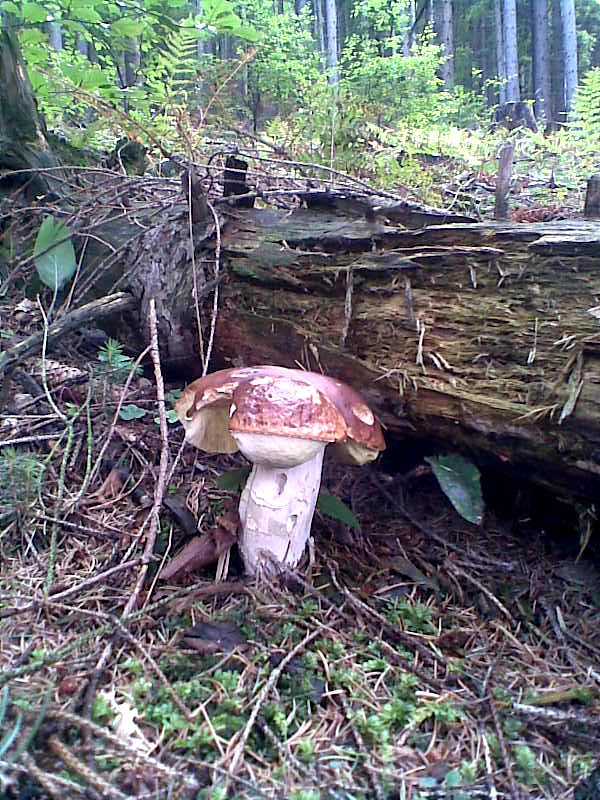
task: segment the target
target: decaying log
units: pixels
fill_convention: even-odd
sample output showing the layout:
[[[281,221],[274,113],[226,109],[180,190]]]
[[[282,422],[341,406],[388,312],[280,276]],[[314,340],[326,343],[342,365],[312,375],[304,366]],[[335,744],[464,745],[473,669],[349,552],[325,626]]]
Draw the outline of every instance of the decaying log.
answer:
[[[443,225],[412,231],[302,208],[292,214],[261,210],[240,213],[223,234],[223,256],[230,272],[218,317],[215,367],[256,363],[298,364],[339,377],[360,389],[379,414],[390,442],[406,448],[406,440],[427,438],[445,450],[466,449],[477,459],[491,463],[571,497],[591,497],[596,492],[600,473],[600,234],[597,225],[583,222],[532,224],[489,223]]]

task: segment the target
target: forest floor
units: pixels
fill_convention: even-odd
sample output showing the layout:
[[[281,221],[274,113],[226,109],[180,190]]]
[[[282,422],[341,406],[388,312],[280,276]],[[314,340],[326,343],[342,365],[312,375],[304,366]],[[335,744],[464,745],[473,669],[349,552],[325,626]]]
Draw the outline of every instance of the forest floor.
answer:
[[[348,506],[361,524],[360,532],[318,514],[314,524],[315,562],[266,585],[246,581],[234,553],[226,580],[216,581],[214,565],[172,584],[159,579],[159,569],[185,542],[184,527],[205,531],[218,524],[232,502],[219,477],[242,465],[242,459],[205,456],[183,444],[179,425],[156,425],[157,391],[152,377],[114,377],[98,359],[98,348],[64,336],[41,374],[32,372],[31,394],[12,391],[0,407],[0,798],[288,798],[292,800],[411,800],[526,797],[591,800],[599,798],[600,714],[600,572],[589,545],[578,561],[578,529],[571,516],[549,520],[516,491],[490,490],[484,524],[473,527],[456,514],[430,474],[397,474],[384,464],[361,469],[325,466],[324,487]],[[541,193],[532,193],[533,179],[524,173],[518,205],[523,219],[544,220],[581,211],[584,182],[556,189],[554,161],[536,179]],[[451,168],[436,165],[448,179],[431,177],[431,201],[476,196],[487,217],[492,206],[493,182],[478,171],[450,178]],[[0,309],[0,344],[41,328],[36,303],[6,295]],[[116,373],[131,367],[116,354]],[[455,208],[471,210],[460,198]],[[417,157],[410,169],[422,169]]]
[[[62,419],[51,409],[30,408],[1,418],[4,444],[36,441],[27,458],[3,448],[1,556],[1,729],[10,737],[1,742],[0,797],[208,797],[325,799],[518,797],[549,798],[599,797],[585,789],[599,752],[600,722],[600,571],[586,557],[575,563],[572,530],[557,539],[516,502],[490,507],[480,528],[466,523],[454,512],[431,475],[396,476],[377,466],[364,469],[327,466],[323,486],[347,504],[362,524],[361,533],[319,515],[314,526],[315,564],[270,584],[257,585],[244,579],[233,556],[226,581],[217,582],[210,567],[176,585],[157,580],[157,570],[186,539],[179,524],[186,512],[161,511],[148,573],[144,563],[158,473],[156,454],[165,447],[152,416],[124,421],[114,413],[115,384],[93,387],[89,415]],[[242,465],[240,457],[210,457],[182,445],[182,431],[169,427],[167,492],[173,508],[187,506],[203,531],[219,520],[232,496],[219,487],[218,476]],[[142,408],[152,402],[153,386],[143,377],[132,382],[124,399]],[[79,495],[98,458],[95,441],[110,442],[94,491]],[[71,391],[84,398],[88,388],[81,383]]]

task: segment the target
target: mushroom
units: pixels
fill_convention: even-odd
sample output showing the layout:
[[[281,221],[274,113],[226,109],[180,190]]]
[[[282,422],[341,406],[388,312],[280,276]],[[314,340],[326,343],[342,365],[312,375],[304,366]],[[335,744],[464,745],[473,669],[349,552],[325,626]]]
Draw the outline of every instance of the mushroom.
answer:
[[[198,379],[185,388],[174,408],[186,431],[186,440],[200,449],[212,453],[232,453],[238,450],[254,465],[240,499],[239,511],[242,530],[238,544],[248,573],[254,575],[271,571],[274,564],[297,566],[307,542],[318,495],[325,447],[331,443],[336,457],[345,463],[364,464],[375,459],[386,446],[381,429],[371,410],[357,392],[338,380],[315,373],[273,366],[224,369]]]

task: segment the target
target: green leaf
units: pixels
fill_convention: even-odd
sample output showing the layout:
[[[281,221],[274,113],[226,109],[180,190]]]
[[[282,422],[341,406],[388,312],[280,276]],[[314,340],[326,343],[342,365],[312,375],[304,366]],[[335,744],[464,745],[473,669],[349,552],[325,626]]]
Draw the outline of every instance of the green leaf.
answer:
[[[24,21],[30,23],[37,23],[46,21],[50,15],[48,10],[38,3],[27,2],[24,3],[22,12]]]
[[[484,507],[480,482],[480,473],[476,466],[459,455],[454,454],[445,456],[433,457],[425,459],[431,466],[441,488],[456,510],[463,518],[472,523],[478,525],[482,523]]]
[[[217,487],[224,491],[240,492],[244,486],[250,473],[250,468],[248,467],[238,469],[234,469],[220,475],[217,479]]]
[[[133,419],[138,419],[144,417],[148,412],[134,404],[129,404],[122,407],[119,413],[120,418],[126,421],[129,421]]]
[[[7,0],[4,2],[0,3],[0,10],[9,13],[19,16],[20,14],[20,8],[14,3]]]
[[[348,506],[336,497],[321,491],[317,501],[317,509],[323,514],[331,518],[342,522],[360,532],[360,524]]]
[[[130,38],[135,38],[140,35],[143,30],[143,23],[142,21],[129,18],[122,18],[113,21],[111,24],[111,32],[117,35]]]
[[[73,277],[76,269],[76,261],[75,252],[70,237],[70,232],[66,224],[59,220],[55,221],[52,217],[47,217],[42,224],[38,233],[34,247],[34,256],[35,264],[40,280],[52,290],[58,290]]]
[[[168,424],[176,424],[179,420],[177,413],[174,409],[166,411],[166,419]],[[160,417],[154,417],[154,421],[156,424],[160,424]]]
[[[444,780],[444,785],[449,788],[455,788],[461,786],[462,782],[461,775],[459,769],[455,768],[446,773]]]

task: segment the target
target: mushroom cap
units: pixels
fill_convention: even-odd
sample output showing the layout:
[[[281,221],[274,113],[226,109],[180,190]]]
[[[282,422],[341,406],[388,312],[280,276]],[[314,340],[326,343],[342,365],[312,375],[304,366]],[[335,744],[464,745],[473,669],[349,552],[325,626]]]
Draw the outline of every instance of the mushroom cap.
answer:
[[[326,444],[345,438],[346,430],[344,419],[333,403],[315,387],[294,377],[279,377],[268,375],[260,375],[240,384],[234,393],[230,412],[229,431],[238,444],[241,451],[251,462],[282,468],[292,467],[312,459]]]
[[[358,393],[343,382],[317,373],[266,365],[222,370],[198,379],[185,388],[174,408],[186,430],[186,439],[199,448],[209,452],[233,453],[239,448],[236,440],[247,435],[270,435],[334,444],[337,458],[345,462],[362,464],[374,459],[385,446],[382,431],[373,413]]]

